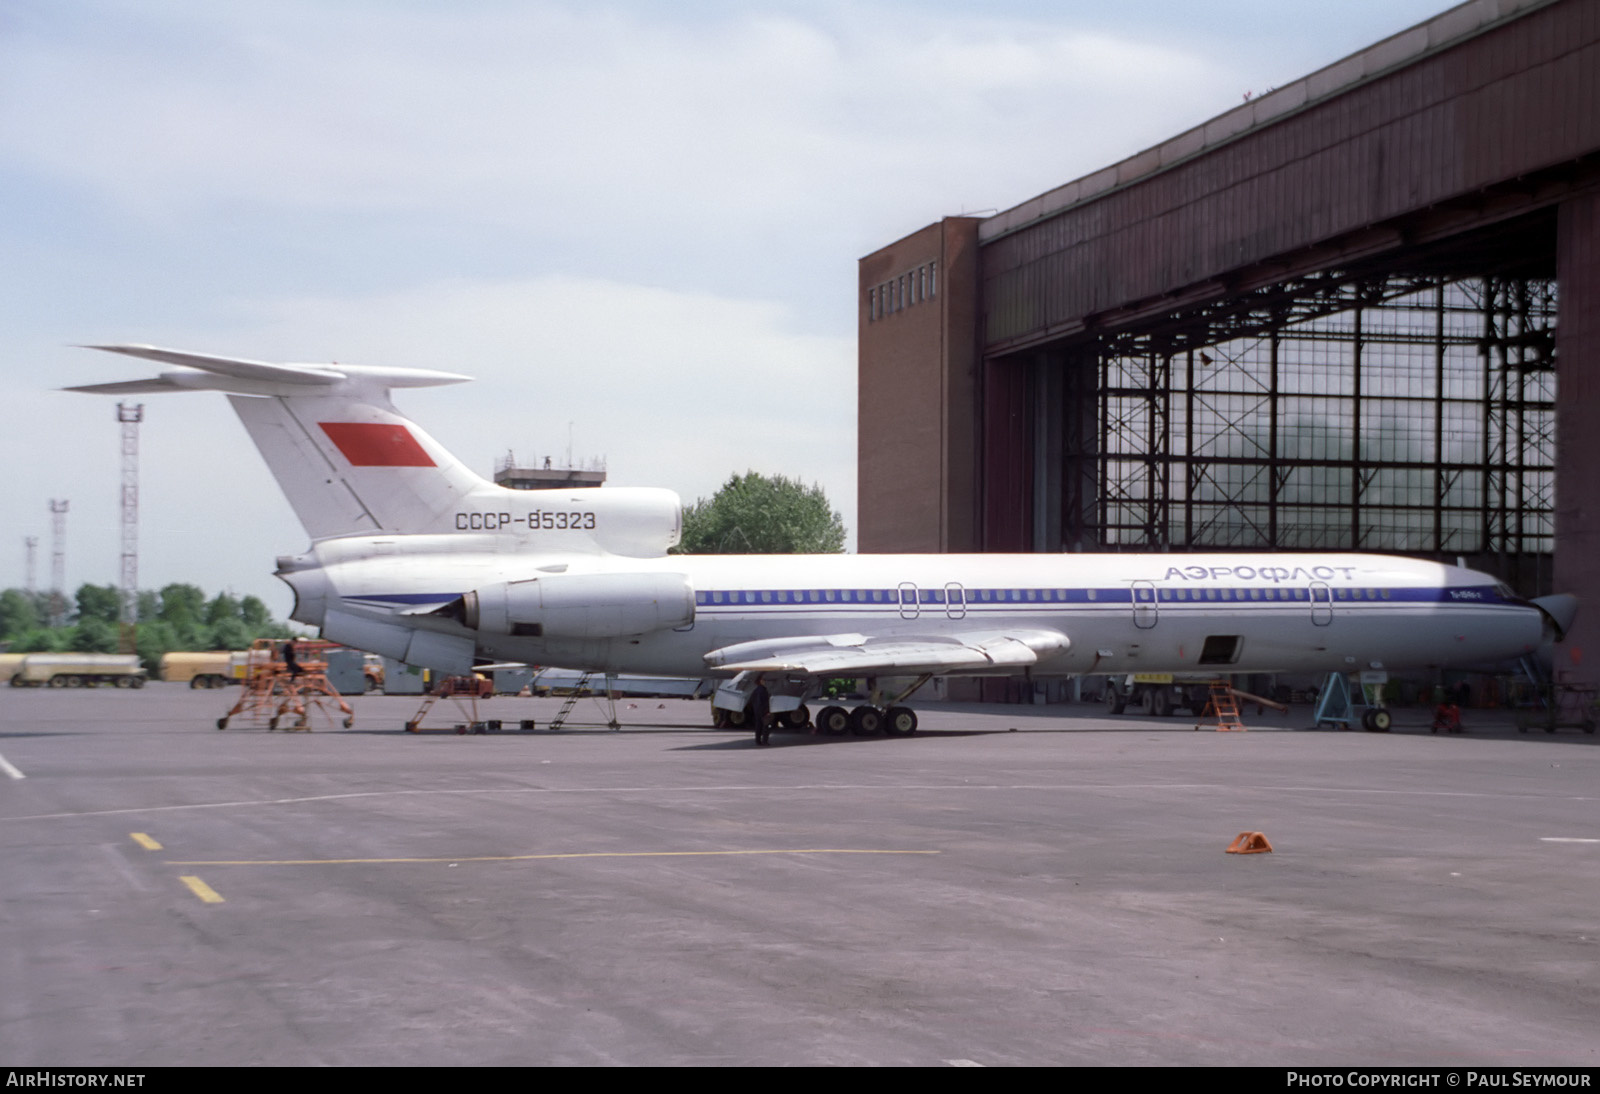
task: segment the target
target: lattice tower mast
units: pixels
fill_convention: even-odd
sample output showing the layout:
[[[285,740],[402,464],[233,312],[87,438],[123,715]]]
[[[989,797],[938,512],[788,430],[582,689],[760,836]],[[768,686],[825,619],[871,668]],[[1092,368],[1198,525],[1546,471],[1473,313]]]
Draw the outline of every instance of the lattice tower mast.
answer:
[[[65,599],[64,595],[65,573],[65,550],[66,516],[69,506],[69,499],[52,499],[49,503],[52,520],[52,552],[50,606],[51,626],[61,626],[65,618]]]
[[[122,425],[121,518],[122,541],[121,564],[121,622],[125,625],[134,624],[138,592],[138,428],[143,418],[143,404],[128,406],[119,402],[117,406],[117,419]]]

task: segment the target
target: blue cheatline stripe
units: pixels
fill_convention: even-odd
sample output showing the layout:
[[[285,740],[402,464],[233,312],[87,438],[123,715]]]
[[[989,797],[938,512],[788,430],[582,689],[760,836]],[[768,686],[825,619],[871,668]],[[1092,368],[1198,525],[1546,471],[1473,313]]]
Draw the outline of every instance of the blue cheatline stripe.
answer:
[[[1145,604],[1173,607],[1233,604],[1312,604],[1311,590],[1303,586],[1190,587],[1141,585],[1137,588],[966,588],[964,597],[952,599],[947,588],[697,590],[695,596],[697,606],[711,608],[757,608],[794,611],[834,610],[873,611],[946,604],[967,610],[996,607],[1045,609],[1071,605],[1095,606]],[[1455,603],[1479,606],[1526,606],[1522,600],[1506,597],[1493,586],[1406,588],[1371,586],[1319,586],[1315,603],[1351,606],[1402,603]],[[346,600],[398,605],[446,603],[463,595],[455,592],[431,593],[378,593],[349,596]]]
[[[459,598],[462,593],[387,593],[383,594],[362,594],[345,597],[346,600],[396,604],[444,603]]]
[[[1376,586],[1318,588],[1316,598],[1307,587],[1268,586],[1234,587],[1158,587],[1078,589],[1017,588],[1013,589],[966,589],[964,598],[951,599],[945,589],[906,589],[904,601],[900,589],[845,589],[807,590],[780,589],[697,590],[696,606],[714,608],[760,608],[778,610],[883,610],[914,606],[948,604],[969,609],[989,607],[1049,608],[1066,605],[1158,604],[1165,606],[1240,604],[1262,605],[1328,603],[1351,606],[1403,603],[1458,603],[1478,606],[1503,605],[1522,606],[1521,601],[1506,598],[1492,586],[1467,587],[1391,588]]]

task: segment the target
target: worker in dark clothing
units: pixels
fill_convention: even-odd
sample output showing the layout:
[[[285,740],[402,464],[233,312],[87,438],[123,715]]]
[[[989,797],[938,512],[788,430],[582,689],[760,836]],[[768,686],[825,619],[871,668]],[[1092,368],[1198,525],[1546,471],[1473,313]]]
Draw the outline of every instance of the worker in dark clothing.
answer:
[[[761,746],[769,745],[771,729],[771,719],[769,694],[766,687],[758,685],[752,692],[747,709],[750,714],[754,727],[756,743]]]
[[[292,679],[296,679],[303,671],[297,663],[293,640],[285,642],[282,648],[282,656],[285,667]]]

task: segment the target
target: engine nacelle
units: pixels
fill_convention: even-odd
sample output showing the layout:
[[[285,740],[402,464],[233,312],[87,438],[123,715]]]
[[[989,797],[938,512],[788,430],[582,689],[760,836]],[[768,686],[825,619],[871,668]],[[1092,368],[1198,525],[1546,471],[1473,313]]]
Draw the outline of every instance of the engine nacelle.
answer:
[[[483,632],[517,636],[584,639],[623,637],[688,625],[694,621],[694,593],[686,575],[665,573],[604,573],[596,574],[553,575],[495,585],[467,593],[461,600],[461,621],[469,628]]]

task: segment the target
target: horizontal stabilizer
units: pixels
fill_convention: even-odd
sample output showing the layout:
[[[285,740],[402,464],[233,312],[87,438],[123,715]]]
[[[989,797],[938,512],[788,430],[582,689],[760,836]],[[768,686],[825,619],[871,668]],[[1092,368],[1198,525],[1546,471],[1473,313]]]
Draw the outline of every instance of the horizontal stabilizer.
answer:
[[[340,364],[281,364],[131,344],[80,346],[180,366],[149,380],[72,387],[65,390],[98,394],[134,394],[200,390],[295,398],[332,394],[359,395],[366,398],[383,398],[387,389],[425,387],[465,382],[471,378],[461,374],[428,369]]]
[[[145,345],[118,344],[114,345],[93,345],[80,347],[107,351],[190,368],[239,379],[322,387],[335,384],[346,378],[345,374],[332,367],[279,364],[166,349]]]
[[[81,393],[117,395],[150,394],[185,390],[183,387],[166,379],[158,377],[153,379],[67,387],[62,390]]]

